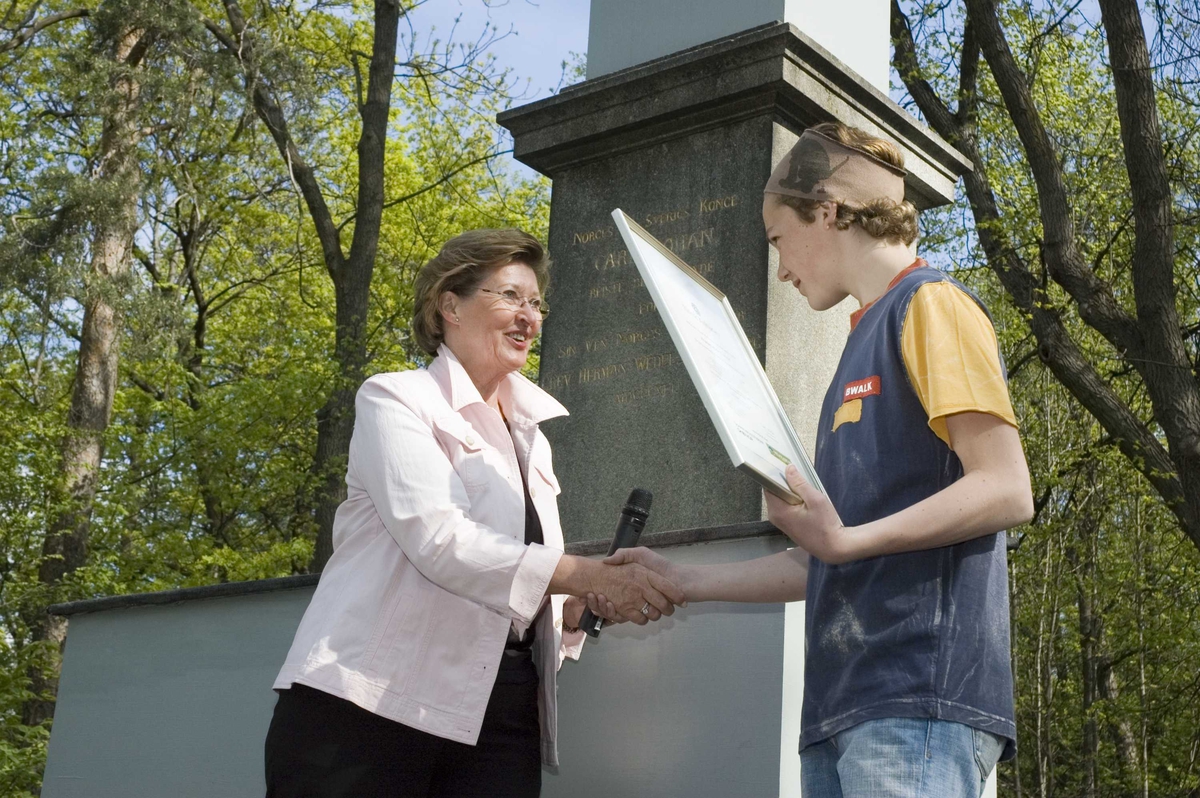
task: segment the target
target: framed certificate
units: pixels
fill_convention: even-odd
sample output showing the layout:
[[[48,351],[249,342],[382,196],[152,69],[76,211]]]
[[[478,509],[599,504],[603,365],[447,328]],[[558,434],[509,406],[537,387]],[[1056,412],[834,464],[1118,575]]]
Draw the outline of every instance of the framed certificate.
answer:
[[[784,474],[786,466],[794,463],[808,482],[825,493],[814,468],[725,295],[617,208],[611,214],[734,466],[760,482],[765,489],[794,504],[801,501],[788,487]]]

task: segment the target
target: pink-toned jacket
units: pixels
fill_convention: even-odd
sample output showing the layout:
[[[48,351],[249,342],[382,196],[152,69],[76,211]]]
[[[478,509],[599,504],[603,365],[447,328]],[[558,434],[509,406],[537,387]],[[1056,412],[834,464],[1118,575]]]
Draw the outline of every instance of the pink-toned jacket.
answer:
[[[337,510],[333,533],[334,548],[274,688],[300,683],[339,696],[384,717],[448,739],[475,744],[510,627],[529,628],[564,549],[549,445],[537,424],[567,411],[551,396],[517,373],[507,377],[498,390],[512,433],[497,412],[486,405],[458,359],[443,345],[428,369],[375,375],[359,389],[347,473],[348,497]],[[561,635],[563,596],[554,596],[537,621],[535,657],[539,672],[543,763],[557,765],[556,672],[564,657],[578,658],[584,635]],[[519,463],[525,464],[530,495],[543,527],[545,545],[524,544],[524,501]]]

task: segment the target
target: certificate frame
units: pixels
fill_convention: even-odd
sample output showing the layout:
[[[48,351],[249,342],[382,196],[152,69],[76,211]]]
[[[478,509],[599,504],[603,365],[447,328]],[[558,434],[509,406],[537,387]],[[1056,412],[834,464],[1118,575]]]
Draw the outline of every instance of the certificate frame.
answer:
[[[612,211],[612,216],[682,361],[735,468],[756,480],[766,490],[792,504],[803,502],[788,486],[783,472],[788,463],[795,464],[807,482],[824,494],[825,490],[808,455],[775,392],[727,297],[697,271],[618,208]],[[710,386],[699,362],[702,345],[687,334],[686,320],[677,303],[667,299],[665,282],[674,276],[659,272],[661,266],[652,264],[642,247],[647,247],[659,254],[710,297],[705,309],[724,331],[733,331],[733,346],[724,353],[742,359],[737,370],[749,381],[740,383],[741,388],[751,390],[753,402],[738,406],[727,394]],[[770,435],[753,434],[732,417],[739,408],[757,410]],[[731,392],[745,395],[744,389]]]

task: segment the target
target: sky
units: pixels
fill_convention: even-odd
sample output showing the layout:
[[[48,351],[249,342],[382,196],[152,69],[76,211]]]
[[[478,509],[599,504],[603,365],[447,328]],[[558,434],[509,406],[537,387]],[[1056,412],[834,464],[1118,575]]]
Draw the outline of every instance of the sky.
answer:
[[[411,13],[408,21],[421,38],[431,35],[444,41],[452,36],[453,41],[474,42],[491,26],[499,38],[489,49],[500,67],[511,69],[515,91],[521,96],[513,105],[520,105],[552,95],[563,81],[563,61],[573,61],[572,53],[586,54],[591,0],[428,0]],[[533,176],[533,171],[505,156],[518,175]],[[401,22],[402,35],[407,35],[407,24]]]
[[[411,24],[419,33],[435,29],[437,38],[446,39],[454,30],[454,41],[473,41],[489,26],[494,26],[500,39],[489,49],[501,66],[511,68],[521,87],[528,85],[522,103],[549,96],[558,87],[562,74],[562,61],[571,59],[571,53],[586,54],[590,0],[428,0],[411,14]]]

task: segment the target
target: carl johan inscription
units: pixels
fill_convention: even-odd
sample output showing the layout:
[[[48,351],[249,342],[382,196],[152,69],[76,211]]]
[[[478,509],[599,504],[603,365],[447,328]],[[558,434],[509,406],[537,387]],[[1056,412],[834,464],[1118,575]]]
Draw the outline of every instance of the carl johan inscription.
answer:
[[[660,400],[675,393],[675,385],[655,381],[654,376],[686,377],[641,279],[610,221],[611,235],[602,227],[570,233],[572,244],[585,250],[606,249],[591,258],[591,275],[575,290],[585,289],[588,303],[602,302],[619,303],[636,308],[636,314],[628,314],[625,328],[617,323],[607,336],[580,340],[571,335],[556,347],[561,363],[543,378],[542,386],[553,393],[571,389],[609,392],[616,403],[631,409],[646,401]],[[684,208],[644,213],[642,219],[646,226],[660,231],[664,245],[681,255],[713,248],[719,241],[716,212],[739,206],[740,196],[731,195],[700,201],[694,211]],[[579,355],[598,355],[618,346],[644,350],[646,344],[664,342],[670,351],[654,352],[633,352],[607,363],[590,363],[573,373],[564,368],[569,360]],[[695,265],[702,275],[712,276],[717,269],[714,260]],[[687,229],[688,221],[708,214],[703,229]],[[659,375],[653,374],[664,370],[678,374]],[[632,389],[625,387],[626,381],[636,384]]]
[[[656,493],[652,528],[662,530],[760,520],[761,496],[757,484],[730,469],[720,440],[610,214],[617,206],[729,296],[732,307],[743,311],[742,325],[760,358],[764,352],[769,253],[762,231],[759,196],[771,168],[769,148],[745,146],[748,141],[769,141],[772,121],[759,116],[575,164],[554,174],[549,249],[555,264],[548,298],[553,308],[543,331],[540,384],[566,406],[571,416],[546,422],[544,430],[554,448],[556,469],[562,489],[559,506],[568,542],[611,536],[608,521],[632,487],[643,487]]]
[[[607,226],[570,232],[571,245],[587,253],[592,273],[575,290],[585,290],[588,302],[623,303],[637,310],[625,319],[626,329],[617,325],[607,337],[578,338],[570,330],[554,349],[561,363],[549,369],[542,385],[552,392],[587,385],[589,390],[611,391],[610,381],[625,376],[638,382],[640,387],[634,390],[619,390],[613,394],[620,404],[630,405],[671,395],[673,385],[644,385],[650,372],[670,368],[681,373],[679,360],[673,351],[640,353],[601,364],[590,363],[572,373],[567,362],[580,355],[595,355],[616,347],[637,346],[659,341],[670,343],[652,302],[626,248],[615,233],[615,227],[609,222]],[[698,200],[692,207],[646,212],[639,216],[645,228],[656,230],[665,246],[682,257],[690,255],[693,261],[690,265],[707,278],[712,278],[718,269],[715,260],[695,261],[720,244],[721,212],[740,207],[742,195],[731,193]],[[752,343],[761,351],[761,336],[751,332]],[[706,226],[693,229],[699,221]]]

